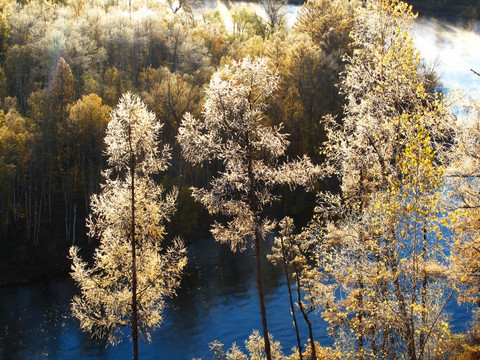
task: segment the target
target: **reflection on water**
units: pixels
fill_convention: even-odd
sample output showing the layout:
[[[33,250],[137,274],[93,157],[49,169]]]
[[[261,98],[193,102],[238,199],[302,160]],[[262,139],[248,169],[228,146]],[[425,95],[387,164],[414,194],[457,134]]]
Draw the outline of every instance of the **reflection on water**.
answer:
[[[461,89],[471,91],[480,94],[480,78],[472,73],[469,69],[473,69],[480,73],[480,22],[476,21],[465,21],[454,19],[437,19],[418,17],[413,28],[415,45],[421,53],[421,57],[430,65],[436,63],[437,72],[441,75],[441,79],[445,90],[452,89]]]

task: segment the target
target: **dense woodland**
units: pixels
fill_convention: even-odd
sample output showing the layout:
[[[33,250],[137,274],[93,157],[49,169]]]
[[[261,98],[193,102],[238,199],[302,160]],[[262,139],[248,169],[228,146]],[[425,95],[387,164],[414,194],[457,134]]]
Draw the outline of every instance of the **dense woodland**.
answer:
[[[71,306],[83,329],[114,342],[121,340],[120,326],[131,326],[133,341],[161,323],[162,298],[173,294],[185,265],[184,243],[211,233],[218,240],[240,251],[252,242],[256,251],[263,334],[255,332],[246,342],[247,355],[236,345],[226,351],[221,343],[210,344],[215,359],[414,359],[479,358],[478,326],[475,322],[469,335],[453,335],[445,309],[448,300],[480,304],[478,248],[479,99],[449,98],[435,92],[438,76],[421,62],[408,31],[416,17],[408,5],[399,1],[309,0],[301,7],[293,29],[286,28],[285,3],[277,0],[261,1],[262,17],[243,5],[232,5],[228,15],[218,10],[206,12],[190,1],[103,2],[75,0],[63,2],[19,2],[3,0],[0,5],[0,170],[1,280],[67,270],[73,260],[72,274],[83,294]],[[304,320],[309,329],[308,340],[297,336],[298,348],[290,355],[283,355],[280,345],[268,337],[268,315],[264,310],[259,246],[269,233],[276,236],[268,259],[285,270],[294,325]],[[310,326],[314,316],[324,317],[335,340],[333,348],[320,347]]]
[[[283,123],[291,141],[288,157],[308,154],[318,162],[321,158],[319,151],[324,135],[320,119],[328,113],[341,113],[342,101],[335,86],[342,67],[341,56],[346,50],[353,13],[353,5],[326,2],[322,5],[330,14],[318,20],[318,27],[309,26],[316,10],[306,10],[293,31],[287,31],[281,5],[274,2],[265,5],[269,18],[263,20],[251,10],[238,6],[232,8],[232,23],[227,25],[217,10],[198,15],[189,2],[172,3],[112,4],[78,2],[72,3],[29,2],[25,4],[7,1],[2,4],[1,78],[2,119],[1,146],[1,227],[4,249],[1,261],[2,271],[46,263],[63,262],[70,244],[91,244],[86,235],[85,219],[89,211],[89,197],[99,191],[100,172],[105,166],[103,139],[110,112],[125,91],[138,93],[163,124],[162,140],[173,147],[171,168],[157,180],[168,186],[180,186],[178,211],[170,225],[171,231],[189,240],[194,239],[199,231],[208,236],[208,225],[203,208],[190,199],[189,185],[206,185],[219,166],[214,162],[202,167],[190,167],[182,158],[175,138],[180,121],[185,113],[200,114],[206,85],[217,67],[248,55],[269,57],[282,76],[281,87],[270,101],[268,120],[273,124]],[[302,200],[296,205],[300,210],[306,203]],[[313,195],[306,202],[312,203]]]

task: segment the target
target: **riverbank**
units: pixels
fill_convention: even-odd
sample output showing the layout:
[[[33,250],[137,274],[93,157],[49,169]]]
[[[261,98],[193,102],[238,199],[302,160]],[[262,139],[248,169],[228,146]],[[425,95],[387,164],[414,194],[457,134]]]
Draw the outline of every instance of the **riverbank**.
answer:
[[[64,252],[64,256],[46,257],[41,257],[37,258],[31,257],[24,259],[22,264],[3,263],[0,273],[0,287],[2,287],[17,284],[27,284],[39,280],[44,280],[60,276],[67,276],[70,270],[71,262],[67,257],[68,252]]]

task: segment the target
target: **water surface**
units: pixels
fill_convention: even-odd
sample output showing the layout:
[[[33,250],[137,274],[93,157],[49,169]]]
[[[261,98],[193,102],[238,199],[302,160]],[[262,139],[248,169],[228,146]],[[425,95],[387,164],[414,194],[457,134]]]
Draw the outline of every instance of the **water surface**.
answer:
[[[254,328],[261,330],[261,321],[257,294],[254,256],[253,251],[233,254],[227,246],[216,243],[211,239],[203,239],[189,247],[189,263],[182,286],[176,298],[169,300],[161,328],[154,332],[151,343],[143,342],[139,345],[141,359],[191,359],[195,357],[210,358],[209,343],[217,339],[230,347],[233,341],[242,346]],[[108,346],[105,341],[96,341],[80,331],[77,320],[70,317],[69,302],[77,290],[70,278],[58,278],[22,285],[17,285],[0,288],[0,354],[2,359],[131,359],[131,343],[124,342],[114,347]],[[294,347],[295,334],[290,313],[287,290],[281,271],[265,263],[265,289],[270,331],[282,344],[289,355],[289,348]],[[326,338],[326,324],[319,317],[316,322],[316,333],[319,341],[325,344],[332,341]],[[307,338],[306,326],[302,326],[303,339]]]

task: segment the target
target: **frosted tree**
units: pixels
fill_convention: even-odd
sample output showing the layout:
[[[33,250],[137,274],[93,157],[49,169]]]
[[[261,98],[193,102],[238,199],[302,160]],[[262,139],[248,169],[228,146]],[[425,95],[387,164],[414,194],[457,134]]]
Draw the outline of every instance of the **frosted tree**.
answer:
[[[163,196],[164,189],[152,180],[151,175],[166,169],[170,155],[168,145],[159,153],[159,133],[161,126],[136,95],[126,93],[112,112],[105,139],[109,169],[103,173],[105,180],[100,194],[91,196],[92,213],[87,221],[90,236],[100,238],[100,245],[94,253],[93,264],[91,268],[79,257],[79,247],[72,247],[69,252],[73,262],[71,275],[80,288],[82,294],[72,299],[72,313],[80,322],[81,328],[99,339],[107,336],[110,343],[115,344],[121,340],[123,327],[131,327],[132,333],[134,359],[138,359],[138,342],[139,334],[150,340],[149,330],[157,327],[161,324],[165,297],[174,295],[182,270],[186,263],[186,251],[180,240],[175,240],[173,246],[165,248],[162,244],[165,233],[164,223],[175,210],[176,189]]]
[[[296,317],[291,285],[290,280],[291,276],[295,279],[296,285],[297,305],[308,328],[310,345],[307,349],[312,359],[317,359],[317,349],[313,334],[312,322],[309,316],[317,307],[313,306],[307,301],[304,300],[302,294],[307,292],[309,282],[304,280],[313,276],[309,275],[314,271],[314,267],[315,263],[312,259],[314,252],[316,240],[308,237],[308,233],[304,231],[298,234],[294,234],[294,224],[293,219],[287,216],[279,222],[280,231],[277,237],[275,237],[272,249],[272,254],[268,256],[269,260],[276,265],[281,264],[283,267],[289,295],[290,307],[294,326],[296,331],[299,359],[303,360],[302,350]]]
[[[247,351],[246,355],[236,343],[232,344],[231,348],[225,351],[223,344],[217,341],[210,343],[210,350],[212,353],[212,358],[220,360],[260,360],[264,359],[264,342],[258,330],[254,330],[247,340],[245,342],[245,347]],[[287,358],[283,353],[281,345],[278,341],[274,341],[271,337],[272,345],[272,360],[283,360]]]
[[[319,251],[319,268],[324,273],[317,290],[312,287],[312,294],[318,293],[316,301],[326,310],[324,314],[347,358],[387,358],[426,359],[433,358],[439,350],[438,345],[448,328],[444,309],[452,294],[446,275],[448,263],[445,249],[448,242],[441,223],[439,196],[443,189],[443,170],[437,154],[448,135],[448,116],[443,99],[427,93],[419,70],[419,55],[412,44],[408,31],[415,17],[408,4],[394,0],[368,1],[365,7],[357,10],[352,34],[354,53],[346,58],[348,62],[340,87],[347,98],[343,123],[330,122],[329,138],[326,148],[326,156],[341,181],[341,195],[322,194],[311,234],[323,239]],[[321,297],[325,298],[324,289],[327,284],[336,284],[335,303],[321,304]]]
[[[261,3],[267,17],[267,23],[269,27],[269,32],[273,33],[278,29],[285,25],[286,14],[284,6],[288,3],[284,0],[263,0]]]
[[[480,250],[479,214],[480,202],[479,190],[480,186],[480,161],[480,148],[479,144],[480,136],[480,101],[476,99],[469,99],[464,105],[464,110],[455,125],[454,144],[446,154],[449,165],[446,172],[451,190],[447,199],[450,205],[450,210],[455,210],[459,215],[452,224],[455,232],[455,239],[451,256],[452,264],[451,274],[461,289],[459,296],[460,302],[470,302],[480,306],[480,260],[479,256]],[[452,197],[455,201],[451,201]]]
[[[268,67],[266,58],[247,58],[223,67],[214,74],[206,91],[202,121],[189,114],[185,115],[179,130],[178,140],[181,146],[184,157],[193,164],[215,159],[221,163],[223,168],[211,182],[210,189],[192,188],[192,194],[195,199],[203,203],[211,214],[222,214],[231,219],[224,224],[217,222],[212,226],[211,232],[217,241],[229,244],[233,250],[244,249],[248,240],[252,240],[255,248],[258,290],[261,310],[264,342],[267,359],[272,359],[268,331],[263,288],[260,250],[261,240],[273,229],[274,223],[262,216],[263,207],[276,199],[272,192],[273,187],[281,184],[310,186],[323,171],[316,166],[306,157],[293,161],[280,161],[288,145],[287,136],[281,132],[282,126],[274,127],[268,126],[264,114],[267,105],[266,101],[279,86],[279,75]]]

